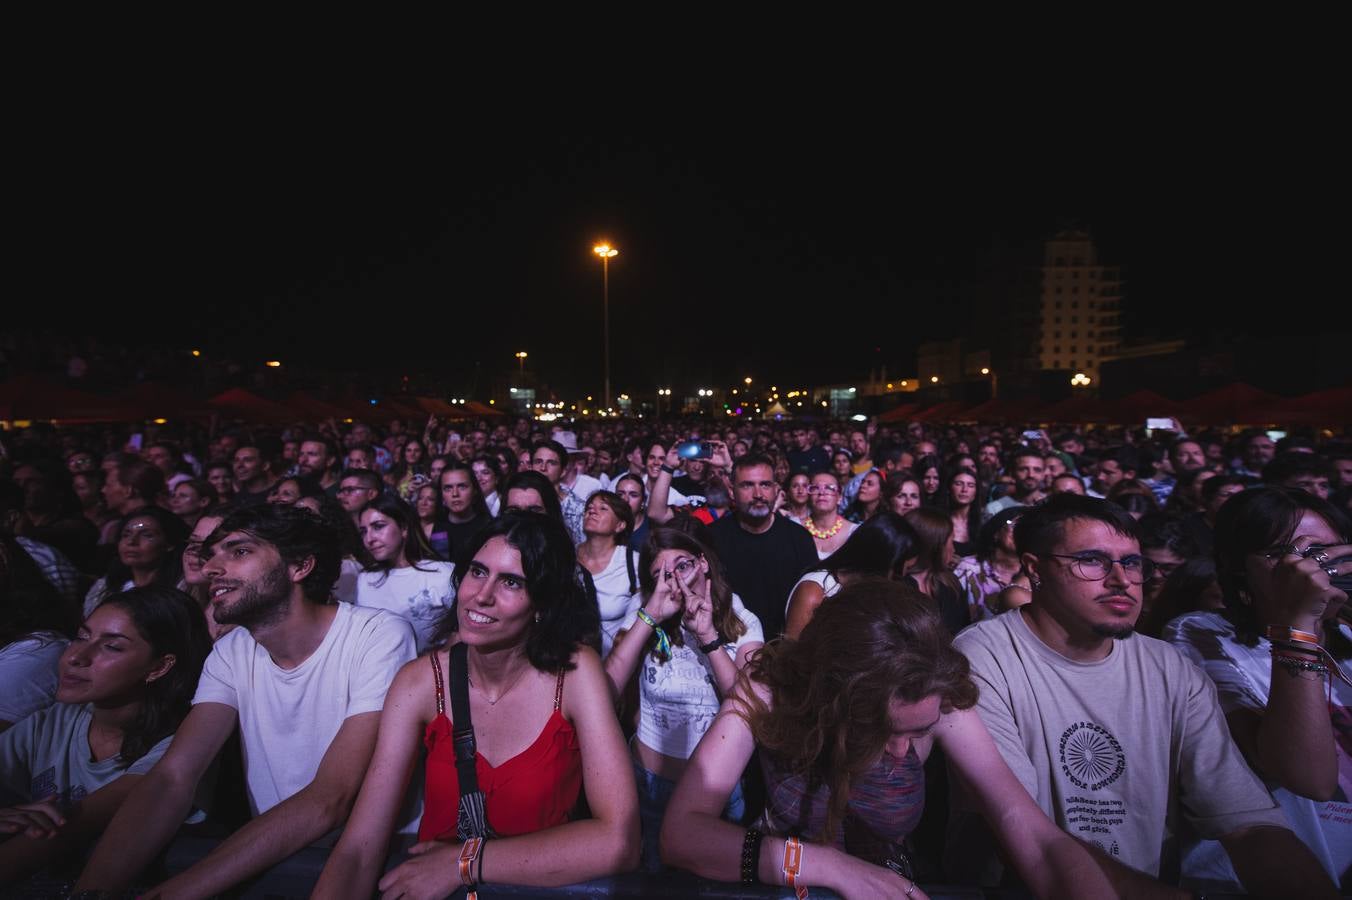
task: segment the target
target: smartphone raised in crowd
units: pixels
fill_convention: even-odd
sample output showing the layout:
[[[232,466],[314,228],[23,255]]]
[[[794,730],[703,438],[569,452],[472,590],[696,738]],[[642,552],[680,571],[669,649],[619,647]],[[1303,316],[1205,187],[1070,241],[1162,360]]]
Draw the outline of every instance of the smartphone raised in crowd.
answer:
[[[706,442],[692,442],[684,442],[678,445],[677,450],[678,456],[683,459],[710,459],[712,456],[712,445]]]

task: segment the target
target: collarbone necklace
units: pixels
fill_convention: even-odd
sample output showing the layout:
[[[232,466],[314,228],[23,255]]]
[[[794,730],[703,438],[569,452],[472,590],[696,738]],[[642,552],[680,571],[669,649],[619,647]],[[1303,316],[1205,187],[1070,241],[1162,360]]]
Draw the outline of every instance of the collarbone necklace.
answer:
[[[822,530],[817,529],[813,520],[809,515],[804,522],[806,528],[813,537],[820,540],[824,540],[834,536],[844,527],[846,520],[837,514],[834,524],[829,528]]]
[[[489,697],[481,684],[477,686],[473,676],[469,671],[468,666],[466,673],[470,686],[475,688],[480,695],[490,706],[494,706],[505,696],[510,692],[531,668],[530,664],[526,663],[521,670],[499,694],[496,698]]]

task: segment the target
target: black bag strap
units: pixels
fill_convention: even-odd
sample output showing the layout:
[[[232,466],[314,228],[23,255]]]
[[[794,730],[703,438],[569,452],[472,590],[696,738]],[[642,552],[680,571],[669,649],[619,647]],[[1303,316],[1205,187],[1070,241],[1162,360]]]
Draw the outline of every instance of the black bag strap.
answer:
[[[626,545],[626,563],[629,586],[629,594],[632,596],[636,594],[638,590],[634,562],[634,552],[631,546]]]
[[[452,735],[460,793],[462,797],[479,791],[475,764],[477,752],[468,696],[467,647],[464,643],[458,643],[449,650],[450,686],[453,731]]]

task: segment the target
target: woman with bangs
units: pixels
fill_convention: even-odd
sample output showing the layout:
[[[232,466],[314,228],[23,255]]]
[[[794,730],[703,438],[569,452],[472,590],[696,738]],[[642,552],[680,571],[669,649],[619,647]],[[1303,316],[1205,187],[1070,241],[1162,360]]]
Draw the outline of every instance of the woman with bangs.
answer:
[[[832,614],[813,617],[798,640],[774,642],[752,659],[691,759],[670,801],[660,837],[663,860],[707,878],[805,888],[819,885],[851,898],[895,897],[922,900],[927,896],[914,882],[904,845],[924,807],[924,761],[937,745],[963,779],[1017,870],[1037,897],[1117,895],[1090,852],[1046,818],[1009,769],[974,709],[978,693],[965,658],[955,650],[927,599],[910,586],[891,580],[861,579],[848,584],[835,598]],[[767,807],[761,821],[746,830],[719,816],[752,755],[759,755],[766,783]]]
[[[731,692],[740,671],[764,641],[761,624],[725,582],[720,561],[708,545],[677,528],[654,527],[639,559],[641,607],[630,613],[620,628],[604,668],[618,699],[639,669],[639,724],[632,746],[643,832],[642,863],[647,871],[661,870],[657,836],[668,800],[690,756],[718,713],[720,700]],[[744,814],[745,805],[739,791],[732,790],[725,813],[734,822]]]

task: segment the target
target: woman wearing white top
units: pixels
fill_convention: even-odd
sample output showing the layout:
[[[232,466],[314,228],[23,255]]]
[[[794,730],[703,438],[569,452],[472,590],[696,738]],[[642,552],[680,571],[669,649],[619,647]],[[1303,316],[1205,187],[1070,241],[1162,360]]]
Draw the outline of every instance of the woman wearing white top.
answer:
[[[455,599],[451,582],[453,564],[436,559],[411,508],[398,498],[382,496],[366,503],[359,515],[359,530],[364,546],[374,561],[358,578],[356,604],[384,609],[404,618],[414,627],[419,653],[428,646],[438,620]]]
[[[584,541],[577,548],[578,561],[590,575],[601,620],[601,655],[603,659],[609,654],[621,624],[637,607],[637,586],[634,582],[634,556],[628,541],[632,524],[632,515],[629,505],[617,495],[609,491],[598,491],[587,500],[583,520]]]
[[[908,562],[917,557],[918,539],[913,529],[900,515],[884,510],[858,526],[840,548],[826,558],[820,567],[803,575],[791,591],[786,610],[785,638],[797,639],[823,601],[838,592],[842,585],[859,576],[867,576],[900,579]]]
[[[659,870],[658,839],[665,806],[696,745],[715,719],[722,697],[727,695],[752,653],[763,645],[762,627],[756,616],[745,609],[724,580],[720,563],[708,545],[676,528],[654,526],[640,556],[640,584],[643,606],[628,616],[604,665],[617,699],[640,666],[640,718],[633,746],[643,834],[643,868]],[[745,810],[739,794],[728,805],[728,816],[736,820]]]

